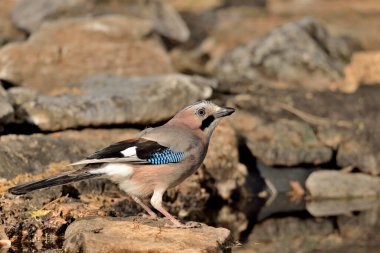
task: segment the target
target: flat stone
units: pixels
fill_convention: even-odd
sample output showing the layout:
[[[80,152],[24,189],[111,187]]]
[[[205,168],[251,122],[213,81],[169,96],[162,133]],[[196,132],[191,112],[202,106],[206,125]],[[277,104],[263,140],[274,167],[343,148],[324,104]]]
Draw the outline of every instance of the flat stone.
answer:
[[[28,91],[22,92],[18,89],[15,95],[16,102],[28,122],[36,125],[41,129],[50,131],[84,126],[96,126],[120,124],[150,124],[164,121],[175,115],[180,109],[192,102],[210,97],[213,91],[210,86],[214,84],[213,80],[193,76],[188,76],[180,74],[157,76],[128,78],[104,74],[100,74],[88,78],[79,84],[60,90],[55,90],[56,95],[38,95],[25,102],[28,98],[20,93],[29,93]]]
[[[353,49],[351,44],[342,39],[331,36],[321,23],[311,18],[305,18],[298,21],[284,25],[274,30],[262,39],[252,41],[247,44],[238,47],[225,55],[217,65],[215,73],[218,78],[228,83],[244,83],[285,88],[290,88],[303,87],[314,90],[321,90],[328,89],[330,84],[342,80],[344,76],[343,71],[345,65],[349,62]],[[231,88],[225,87],[227,89],[238,89],[231,86]]]
[[[25,42],[10,44],[0,49],[0,79],[19,85],[36,89],[45,92],[71,82],[77,82],[91,75],[104,72],[112,74],[138,76],[142,75],[165,74],[174,72],[169,58],[160,41],[154,36],[147,37],[152,31],[151,23],[143,19],[126,17],[119,15],[108,15],[104,16],[64,19],[45,24]]]
[[[66,231],[65,236],[64,248],[65,252],[100,252],[104,253],[109,252],[205,252],[226,252],[226,248],[230,235],[230,231],[223,228],[215,228],[202,224],[200,228],[182,229],[164,227],[160,221],[156,221],[148,220],[137,217],[130,217],[125,219],[105,218],[88,218],[76,221],[70,225]]]
[[[306,187],[309,193],[311,198],[315,199],[350,198],[375,197],[380,195],[380,178],[368,175],[361,173],[345,173],[337,171],[324,171],[323,170],[314,172],[310,175],[306,181]]]
[[[308,124],[292,120],[282,119],[275,122],[267,124],[259,125],[255,130],[245,134],[248,146],[253,155],[268,165],[272,165],[293,166],[301,164],[312,164],[316,165],[326,163],[330,161],[332,157],[332,149],[326,146],[319,141],[312,129]]]

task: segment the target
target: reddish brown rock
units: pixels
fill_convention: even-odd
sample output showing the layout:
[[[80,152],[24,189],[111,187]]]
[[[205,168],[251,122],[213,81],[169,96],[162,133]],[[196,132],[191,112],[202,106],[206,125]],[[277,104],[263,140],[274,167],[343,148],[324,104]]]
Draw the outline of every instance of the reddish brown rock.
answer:
[[[119,15],[109,15],[91,18],[79,18],[67,19],[45,24],[25,42],[6,46],[0,50],[0,78],[16,84],[37,89],[44,92],[68,83],[77,82],[90,75],[101,72],[105,72],[120,75],[144,75],[161,74],[173,72],[169,57],[159,41],[153,37],[145,38],[152,30],[151,24],[145,20],[136,18],[129,18]]]
[[[105,253],[118,252],[190,252],[194,253],[199,252],[208,252],[213,253],[220,252],[224,252],[229,243],[230,235],[230,231],[226,229],[210,227],[204,224],[199,228],[184,229],[166,228],[160,222],[136,217],[130,217],[126,219],[104,218],[89,218],[80,220],[75,222],[69,226],[65,234],[65,241],[64,246],[65,252],[90,252],[94,253],[99,252]]]
[[[352,59],[350,64],[346,66],[345,71],[345,84],[351,88],[346,91],[351,92],[355,92],[360,85],[371,85],[380,84],[380,51],[369,51],[367,52],[358,52],[353,55]]]

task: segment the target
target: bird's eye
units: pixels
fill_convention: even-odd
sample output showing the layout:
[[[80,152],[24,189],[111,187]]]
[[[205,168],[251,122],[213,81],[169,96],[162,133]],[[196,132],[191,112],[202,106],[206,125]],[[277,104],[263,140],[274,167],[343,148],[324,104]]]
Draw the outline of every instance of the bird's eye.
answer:
[[[201,108],[197,110],[197,115],[201,116],[201,117],[205,116],[206,113],[205,108]]]

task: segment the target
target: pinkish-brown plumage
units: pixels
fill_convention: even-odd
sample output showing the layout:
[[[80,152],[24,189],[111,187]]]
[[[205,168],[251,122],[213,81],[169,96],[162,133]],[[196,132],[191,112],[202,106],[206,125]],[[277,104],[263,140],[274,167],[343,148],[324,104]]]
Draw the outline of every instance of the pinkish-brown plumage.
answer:
[[[200,101],[185,108],[179,112],[162,127],[144,129],[137,138],[116,143],[96,152],[83,160],[71,165],[86,165],[82,168],[72,172],[38,181],[17,186],[9,189],[12,194],[22,194],[34,190],[77,181],[94,177],[105,177],[118,184],[121,189],[127,193],[152,216],[156,218],[156,214],[140,199],[152,195],[150,204],[171,221],[175,227],[185,227],[162,207],[162,197],[166,190],[179,184],[196,171],[205,158],[211,136],[220,119],[233,113],[235,109],[224,107],[220,107],[208,101]]]

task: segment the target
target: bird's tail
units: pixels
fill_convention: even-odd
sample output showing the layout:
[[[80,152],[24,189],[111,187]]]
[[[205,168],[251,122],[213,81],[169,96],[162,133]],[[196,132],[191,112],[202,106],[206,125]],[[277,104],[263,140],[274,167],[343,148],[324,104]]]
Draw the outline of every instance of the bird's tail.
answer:
[[[86,172],[82,173],[77,173],[73,172],[75,173],[70,173],[62,174],[36,181],[18,185],[14,187],[8,189],[9,192],[15,195],[20,195],[28,193],[28,192],[53,186],[62,185],[87,179],[101,176],[103,174],[98,174]]]

